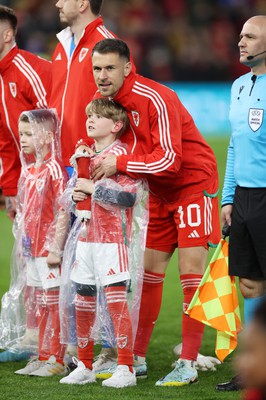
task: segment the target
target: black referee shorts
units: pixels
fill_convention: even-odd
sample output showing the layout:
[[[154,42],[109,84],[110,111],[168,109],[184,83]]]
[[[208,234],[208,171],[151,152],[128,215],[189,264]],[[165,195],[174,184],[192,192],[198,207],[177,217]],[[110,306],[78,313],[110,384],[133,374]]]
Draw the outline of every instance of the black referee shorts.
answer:
[[[266,279],[266,188],[245,188],[237,186],[234,198],[232,217],[232,223],[229,242],[229,271],[230,275],[253,279]]]

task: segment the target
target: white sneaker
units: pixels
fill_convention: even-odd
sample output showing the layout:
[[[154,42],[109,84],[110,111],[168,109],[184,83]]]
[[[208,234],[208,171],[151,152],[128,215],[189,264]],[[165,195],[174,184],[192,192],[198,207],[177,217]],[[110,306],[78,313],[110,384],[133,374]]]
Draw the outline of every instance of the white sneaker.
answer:
[[[69,375],[64,378],[60,380],[60,383],[71,384],[77,384],[82,385],[84,384],[96,382],[96,378],[95,373],[94,371],[87,368],[86,367],[82,361],[78,361],[77,359],[73,357],[73,361],[77,366],[77,368],[72,371]]]
[[[39,369],[35,370],[29,374],[31,376],[48,377],[60,375],[67,375],[69,371],[66,365],[64,365],[56,361],[56,357],[52,355],[48,360],[43,362],[40,367]]]
[[[40,361],[37,357],[33,357],[27,364],[25,367],[16,371],[15,370],[15,374],[26,375],[28,375],[37,370],[42,366],[45,361]]]
[[[137,382],[136,376],[135,375],[135,371],[132,373],[127,365],[118,365],[116,370],[111,377],[107,379],[102,382],[102,386],[118,388],[121,388],[131,386],[135,386]]]
[[[107,370],[112,367],[117,361],[117,352],[116,348],[102,348],[102,349],[100,353],[96,358],[95,356],[95,360],[93,364],[93,369],[96,373],[99,371],[103,370]]]

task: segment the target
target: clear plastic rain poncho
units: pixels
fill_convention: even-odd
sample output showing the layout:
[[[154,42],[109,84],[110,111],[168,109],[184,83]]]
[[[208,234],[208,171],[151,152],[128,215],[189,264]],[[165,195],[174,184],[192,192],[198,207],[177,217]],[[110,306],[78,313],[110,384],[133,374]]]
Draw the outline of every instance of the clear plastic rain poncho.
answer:
[[[143,277],[143,261],[148,220],[148,187],[142,180],[134,180],[125,175],[117,174],[109,178],[103,178],[95,183],[95,190],[91,197],[91,214],[90,219],[84,218],[80,211],[76,212],[76,219],[68,236],[64,251],[60,295],[61,342],[71,344],[75,344],[76,339],[71,336],[69,327],[73,325],[75,314],[73,313],[75,301],[77,294],[77,283],[80,287],[87,282],[75,273],[76,263],[76,250],[80,242],[86,245],[93,244],[92,248],[91,259],[88,263],[93,266],[93,272],[97,294],[96,303],[96,318],[89,338],[100,344],[104,340],[116,347],[113,325],[107,305],[104,288],[113,282],[104,278],[101,270],[106,261],[112,266],[112,255],[105,252],[105,260],[101,259],[102,245],[107,246],[114,243],[125,245],[128,258],[129,279],[126,280],[127,290],[127,302],[131,317],[134,339],[137,328]],[[76,170],[68,184],[68,186],[61,200],[61,205],[70,211],[75,213],[75,204],[71,199],[78,175]],[[102,152],[91,157],[90,164],[90,170],[101,161],[106,154],[110,153],[119,154],[116,150],[124,146],[118,140]],[[93,250],[95,244],[99,246],[99,252]],[[74,157],[74,165],[77,169],[76,157]],[[113,273],[111,268],[106,276]]]
[[[61,154],[59,142],[59,125],[56,111],[52,109],[40,109],[22,113],[19,120],[21,149],[21,159],[22,169],[18,185],[17,204],[17,212],[13,227],[15,242],[11,262],[11,273],[10,288],[8,292],[4,294],[2,301],[0,325],[0,347],[10,349],[14,351],[24,349],[36,350],[38,343],[38,311],[36,295],[36,285],[28,283],[27,273],[31,260],[46,258],[50,250],[57,254],[62,253],[62,244],[66,235],[65,226],[61,233],[56,226],[59,213],[59,199],[65,189],[66,177],[61,161]],[[26,337],[28,331],[34,332],[30,338]]]

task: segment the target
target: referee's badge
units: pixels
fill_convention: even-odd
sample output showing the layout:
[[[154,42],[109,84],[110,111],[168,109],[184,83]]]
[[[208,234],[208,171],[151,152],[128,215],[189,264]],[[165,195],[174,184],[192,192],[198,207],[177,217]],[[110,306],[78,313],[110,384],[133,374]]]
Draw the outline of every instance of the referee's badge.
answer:
[[[263,121],[264,111],[263,109],[252,108],[250,109],[249,110],[249,125],[253,132],[256,132],[261,126]]]

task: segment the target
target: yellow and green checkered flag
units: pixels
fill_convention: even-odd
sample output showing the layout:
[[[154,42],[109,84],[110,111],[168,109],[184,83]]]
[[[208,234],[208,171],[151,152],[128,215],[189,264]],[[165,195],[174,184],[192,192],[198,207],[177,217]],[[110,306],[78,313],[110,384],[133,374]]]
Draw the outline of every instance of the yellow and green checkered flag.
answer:
[[[241,322],[235,278],[228,275],[228,244],[226,240],[221,239],[217,248],[207,268],[199,286],[188,308],[187,313],[189,316],[207,325],[217,329],[216,347],[215,351],[218,358],[222,361],[237,347],[237,335],[241,329]]]

